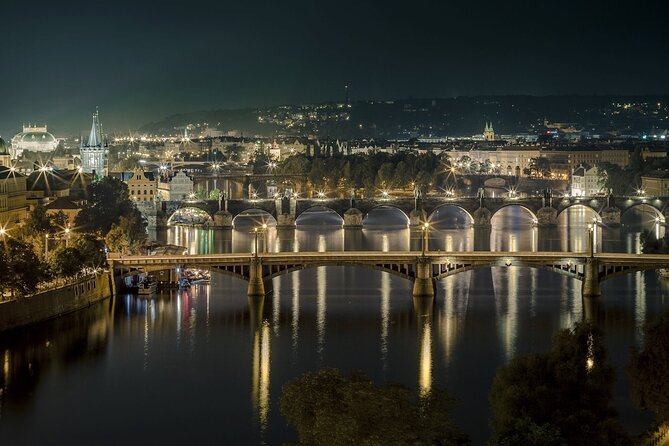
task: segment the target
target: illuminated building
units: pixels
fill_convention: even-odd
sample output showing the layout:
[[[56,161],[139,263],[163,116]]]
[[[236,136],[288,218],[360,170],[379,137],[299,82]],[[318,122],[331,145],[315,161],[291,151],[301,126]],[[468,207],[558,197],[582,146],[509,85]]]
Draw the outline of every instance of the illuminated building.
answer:
[[[23,131],[15,135],[11,141],[13,158],[17,158],[25,151],[39,152],[41,153],[54,151],[58,145],[58,141],[52,134],[47,131],[47,126],[33,126],[29,125],[23,127]]]
[[[89,137],[85,144],[82,137],[82,143],[80,147],[81,165],[83,172],[87,173],[91,173],[98,177],[107,176],[107,168],[108,146],[104,140],[104,136],[99,118],[99,113],[97,109],[94,115],[91,129]]]
[[[152,172],[146,172],[140,169],[135,169],[131,177],[127,181],[129,195],[132,200],[139,201],[153,201],[156,195],[157,183]]]
[[[3,227],[11,227],[23,221],[27,216],[28,208],[26,200],[27,196],[26,177],[9,167],[4,166],[0,166],[0,225]]]
[[[599,194],[603,192],[603,189],[601,185],[597,167],[593,167],[587,170],[584,166],[579,166],[572,174],[571,195],[576,197],[583,196],[591,196]]]
[[[492,122],[488,123],[486,123],[484,131],[483,136],[484,141],[494,141],[495,139],[495,133],[493,127]]]
[[[11,165],[11,156],[8,149],[7,145],[4,140],[0,137],[0,166],[10,167]]]
[[[158,184],[158,188],[157,193],[160,198],[165,201],[178,201],[186,199],[193,194],[194,189],[193,186],[193,181],[184,171],[180,171],[170,178],[161,178]]]
[[[649,173],[641,177],[642,182],[642,186],[641,188],[647,196],[658,197],[662,197],[669,196],[669,171],[665,170],[658,170]]]

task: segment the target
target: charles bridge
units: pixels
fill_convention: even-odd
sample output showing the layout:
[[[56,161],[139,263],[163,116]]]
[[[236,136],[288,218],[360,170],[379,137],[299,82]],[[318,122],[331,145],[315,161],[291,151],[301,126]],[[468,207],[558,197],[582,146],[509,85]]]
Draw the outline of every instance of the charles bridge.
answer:
[[[559,214],[565,210],[574,206],[583,206],[591,209],[596,213],[599,223],[609,226],[619,226],[623,214],[633,208],[643,205],[659,223],[664,224],[669,215],[669,197],[560,197],[544,196],[540,197],[510,198],[467,197],[457,198],[433,197],[413,198],[315,199],[297,199],[293,198],[192,201],[169,201],[140,203],[139,207],[148,222],[150,228],[159,228],[167,226],[171,217],[176,211],[186,208],[197,208],[206,212],[211,218],[215,228],[232,228],[236,217],[245,211],[260,210],[267,212],[276,219],[278,228],[293,228],[298,217],[311,208],[325,208],[335,212],[341,217],[345,228],[353,228],[362,227],[365,216],[374,209],[383,207],[399,209],[407,218],[411,227],[415,227],[430,220],[435,211],[449,207],[458,208],[466,212],[474,226],[482,228],[490,227],[492,217],[500,210],[509,206],[519,206],[530,212],[537,226],[552,226],[557,224]]]

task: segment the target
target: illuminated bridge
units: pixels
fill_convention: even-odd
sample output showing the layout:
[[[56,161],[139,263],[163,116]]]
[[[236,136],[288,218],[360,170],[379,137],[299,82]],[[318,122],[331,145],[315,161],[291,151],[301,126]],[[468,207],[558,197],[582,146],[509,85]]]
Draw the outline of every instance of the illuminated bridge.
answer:
[[[266,291],[271,290],[271,279],[280,275],[308,268],[322,266],[358,266],[379,270],[403,277],[414,282],[413,298],[435,298],[436,281],[448,276],[477,268],[496,267],[528,267],[545,269],[583,281],[582,292],[584,297],[600,297],[600,282],[619,275],[650,269],[669,268],[669,256],[645,254],[562,252],[451,252],[435,251],[422,253],[412,252],[345,251],[341,252],[295,252],[263,253],[257,256],[252,253],[215,254],[197,255],[164,255],[122,256],[110,253],[108,260],[113,270],[115,282],[126,273],[134,271],[158,271],[188,268],[213,269],[248,281],[248,296],[264,296]]]
[[[620,225],[622,214],[640,206],[663,225],[669,216],[669,197],[560,197],[540,196],[517,198],[467,197],[453,198],[440,197],[408,198],[385,198],[343,199],[328,198],[298,199],[293,198],[225,200],[217,201],[165,201],[155,204],[150,202],[138,203],[138,207],[145,216],[150,227],[165,227],[176,212],[186,208],[197,208],[205,212],[218,228],[233,228],[235,217],[250,210],[266,212],[277,221],[277,226],[283,228],[294,227],[298,217],[312,208],[325,208],[339,215],[345,228],[361,227],[365,216],[376,208],[392,208],[401,212],[414,228],[424,221],[430,221],[437,211],[449,208],[458,209],[465,212],[470,222],[477,227],[490,227],[492,218],[499,211],[510,206],[520,207],[528,211],[538,226],[552,226],[557,225],[559,215],[571,207],[578,206],[591,209],[600,223],[609,226]]]

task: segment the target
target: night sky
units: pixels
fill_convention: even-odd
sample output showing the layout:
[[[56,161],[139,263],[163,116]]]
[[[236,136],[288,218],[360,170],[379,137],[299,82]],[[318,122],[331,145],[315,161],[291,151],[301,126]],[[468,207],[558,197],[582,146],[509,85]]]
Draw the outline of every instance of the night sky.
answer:
[[[143,124],[177,112],[344,99],[344,85],[351,85],[351,99],[430,97],[489,94],[634,93],[669,93],[666,23],[669,7],[664,1],[445,1],[272,1],[164,2],[94,1],[80,2],[31,0],[3,2],[0,45],[3,68],[0,77],[0,135],[8,139],[25,122],[46,121],[57,137],[87,129],[95,104],[100,106],[104,125],[111,130],[133,130]]]

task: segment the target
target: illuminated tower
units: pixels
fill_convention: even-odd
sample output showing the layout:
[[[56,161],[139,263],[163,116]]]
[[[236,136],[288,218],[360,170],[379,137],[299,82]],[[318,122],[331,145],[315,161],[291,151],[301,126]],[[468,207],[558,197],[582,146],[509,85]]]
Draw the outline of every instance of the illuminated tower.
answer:
[[[102,177],[107,175],[107,168],[108,146],[105,141],[99,118],[99,112],[96,108],[89,137],[86,142],[82,139],[80,148],[81,164],[83,171],[87,173],[92,173],[97,177]]]
[[[494,141],[495,139],[495,135],[493,127],[492,122],[488,123],[486,123],[483,136],[485,141]]]

